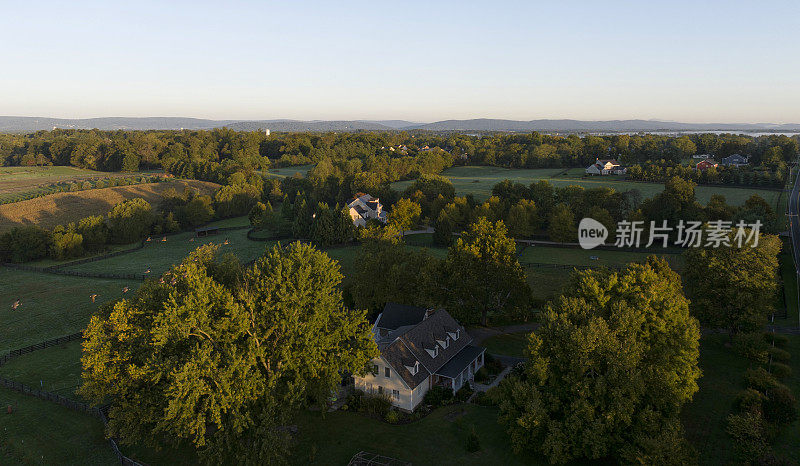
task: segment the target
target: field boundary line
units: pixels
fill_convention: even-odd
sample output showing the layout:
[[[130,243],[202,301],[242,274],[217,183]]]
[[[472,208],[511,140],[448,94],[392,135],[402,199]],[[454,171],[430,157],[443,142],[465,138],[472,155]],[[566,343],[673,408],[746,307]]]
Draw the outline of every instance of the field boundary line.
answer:
[[[83,335],[83,332],[77,332],[75,333],[50,339],[11,351],[1,356],[0,357],[0,366],[17,357],[39,350],[48,348],[76,340],[81,339]]]
[[[59,394],[43,390],[38,390],[19,382],[0,376],[0,384],[4,387],[26,395],[33,396],[46,401],[51,401],[75,411],[86,412],[99,418],[107,426],[108,420],[103,410],[86,403],[69,398]],[[0,366],[17,357],[79,339],[83,338],[83,331],[55,338],[14,350],[0,356]],[[117,442],[110,437],[108,440],[112,449],[122,465],[133,466],[144,466],[144,465],[122,454],[118,447]]]

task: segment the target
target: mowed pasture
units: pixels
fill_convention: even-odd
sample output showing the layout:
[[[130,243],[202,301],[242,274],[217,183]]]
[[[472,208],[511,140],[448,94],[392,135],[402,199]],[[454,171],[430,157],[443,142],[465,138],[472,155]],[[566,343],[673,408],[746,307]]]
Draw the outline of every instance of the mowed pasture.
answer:
[[[36,167],[15,166],[11,167],[0,167],[0,201],[4,202],[17,200],[21,195],[38,192],[48,193],[48,187],[57,183],[65,183],[114,178],[122,178],[146,175],[158,175],[162,173],[158,171],[118,172],[103,172],[67,166],[48,166]]]
[[[80,340],[75,340],[70,342],[40,350],[17,357],[0,366],[0,376],[40,389],[79,401],[86,401],[75,393],[81,383],[81,364],[80,360],[82,348]]]
[[[35,225],[46,228],[52,228],[57,225],[69,223],[91,215],[103,215],[112,209],[115,204],[133,198],[143,198],[155,206],[161,202],[164,192],[171,188],[181,192],[187,187],[195,188],[204,194],[211,194],[218,188],[218,184],[192,180],[172,180],[156,183],[150,183],[54,194],[24,201],[0,205],[0,233],[16,226]]]
[[[83,330],[88,323],[90,317],[101,303],[122,297],[124,287],[129,287],[132,292],[138,288],[140,282],[129,280],[92,279],[23,271],[0,267],[0,340],[0,354],[22,347]],[[12,305],[17,299],[21,302],[16,309],[12,309]],[[97,295],[93,303],[90,295]]]
[[[247,262],[261,256],[268,249],[278,243],[274,241],[263,242],[248,240],[247,235],[247,228],[237,230],[222,231],[217,234],[201,238],[197,238],[194,232],[187,232],[166,237],[166,241],[162,241],[163,236],[152,236],[150,242],[146,242],[143,248],[129,253],[105,259],[64,268],[66,270],[97,273],[125,273],[144,274],[150,269],[149,275],[157,277],[167,271],[174,265],[179,263],[194,250],[205,244],[214,244],[219,246],[218,254],[232,253],[238,257],[241,262]],[[228,245],[224,244],[227,239]]]
[[[635,189],[641,193],[643,199],[650,198],[664,190],[664,184],[626,181],[621,177],[589,177],[585,178],[578,176],[577,169],[570,169],[563,175],[564,169],[512,169],[483,166],[459,166],[444,170],[441,174],[453,183],[457,195],[462,196],[472,194],[477,200],[484,200],[491,196],[492,188],[498,183],[506,179],[527,185],[544,180],[557,187],[579,185],[585,188],[608,187],[620,192]],[[778,204],[779,191],[749,188],[706,186],[697,186],[695,190],[698,201],[704,204],[708,202],[713,194],[722,194],[730,205],[741,205],[753,194],[757,194],[765,199],[772,207]],[[413,183],[413,179],[393,183],[392,188],[401,192]]]
[[[43,400],[0,387],[0,405],[4,408],[0,420],[0,464],[9,465],[49,465],[62,464],[85,465],[108,465],[119,463],[104,435],[103,424],[99,419],[87,413],[76,412],[52,402]],[[6,406],[11,406],[13,411],[10,415],[5,413]]]
[[[284,178],[293,176],[298,173],[305,177],[309,171],[316,165],[313,164],[309,164],[305,165],[299,165],[280,168],[271,168],[264,172],[265,176],[280,178]]]

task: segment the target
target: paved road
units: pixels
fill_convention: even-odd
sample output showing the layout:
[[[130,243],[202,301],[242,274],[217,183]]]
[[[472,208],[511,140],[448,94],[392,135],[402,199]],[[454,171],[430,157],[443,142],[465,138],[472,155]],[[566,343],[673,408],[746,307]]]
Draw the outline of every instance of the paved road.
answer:
[[[789,214],[790,226],[789,230],[792,243],[793,255],[796,271],[796,272],[800,278],[800,217],[797,216],[800,211],[800,173],[798,173],[792,190],[789,199],[788,208],[789,206]]]

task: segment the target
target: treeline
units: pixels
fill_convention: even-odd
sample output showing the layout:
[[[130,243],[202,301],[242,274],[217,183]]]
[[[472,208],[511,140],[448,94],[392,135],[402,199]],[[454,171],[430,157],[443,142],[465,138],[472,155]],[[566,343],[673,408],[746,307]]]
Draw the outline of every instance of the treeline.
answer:
[[[748,166],[739,167],[725,166],[712,167],[705,170],[696,170],[692,165],[682,165],[661,160],[656,162],[650,161],[642,165],[633,165],[627,168],[627,179],[633,181],[664,182],[675,176],[693,181],[698,184],[721,184],[741,186],[770,187],[783,187],[785,183],[788,172],[785,161],[777,165],[773,170],[763,166],[758,169]]]
[[[800,138],[781,135],[751,136],[728,134],[700,134],[676,137],[656,134],[564,136],[537,133],[515,134],[493,134],[479,137],[453,133],[443,134],[423,132],[293,133],[267,135],[262,132],[239,132],[224,128],[205,131],[128,131],[64,130],[42,131],[25,135],[0,134],[0,165],[67,165],[104,171],[137,170],[141,168],[163,168],[178,176],[217,181],[238,170],[251,171],[276,166],[316,164],[329,159],[331,163],[357,159],[363,164],[362,170],[392,180],[414,178],[417,174],[437,172],[455,163],[521,168],[562,167],[586,166],[598,158],[616,158],[628,165],[661,159],[678,164],[683,159],[697,153],[707,153],[719,158],[738,153],[749,156],[752,166],[764,165],[779,172],[797,156]]]
[[[705,206],[696,200],[694,182],[675,177],[667,181],[664,191],[652,198],[643,200],[638,190],[619,192],[607,187],[587,188],[578,185],[557,187],[546,181],[538,181],[528,186],[506,180],[494,186],[491,197],[483,203],[476,201],[472,196],[456,197],[452,182],[440,176],[423,176],[406,189],[402,196],[420,205],[422,223],[433,226],[435,230],[434,239],[437,244],[446,245],[453,241],[453,233],[458,233],[479,218],[486,218],[491,221],[503,220],[512,237],[519,239],[545,236],[551,240],[562,242],[576,242],[578,225],[581,218],[590,217],[602,223],[609,230],[609,242],[615,239],[617,223],[621,221],[642,221],[647,228],[652,220],[659,226],[665,219],[670,227],[676,227],[679,221],[700,221],[719,220],[736,222],[740,220],[750,223],[761,221],[765,232],[775,232],[778,228],[778,217],[770,205],[758,195],[753,195],[740,207],[728,205],[723,195],[713,195]]]

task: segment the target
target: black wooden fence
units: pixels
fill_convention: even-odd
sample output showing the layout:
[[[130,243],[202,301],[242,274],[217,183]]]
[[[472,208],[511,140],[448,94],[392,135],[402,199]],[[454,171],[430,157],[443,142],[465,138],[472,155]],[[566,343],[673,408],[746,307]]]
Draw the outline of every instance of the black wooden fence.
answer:
[[[60,345],[67,342],[82,339],[82,332],[76,333],[48,340],[25,347],[19,349],[13,350],[6,354],[0,356],[0,366],[12,359],[25,354],[35,351],[47,348]]]
[[[43,400],[53,402],[72,410],[87,413],[99,417],[105,426],[108,422],[107,416],[103,410],[83,402],[74,400],[55,393],[37,389],[16,381],[0,376],[0,386],[16,391],[23,394],[36,397]],[[11,351],[5,355],[0,356],[0,366],[6,363],[11,359],[39,350],[55,346],[82,338],[82,332],[76,333],[52,339]],[[125,466],[146,466],[122,454],[116,442],[112,437],[108,441],[120,463]]]

